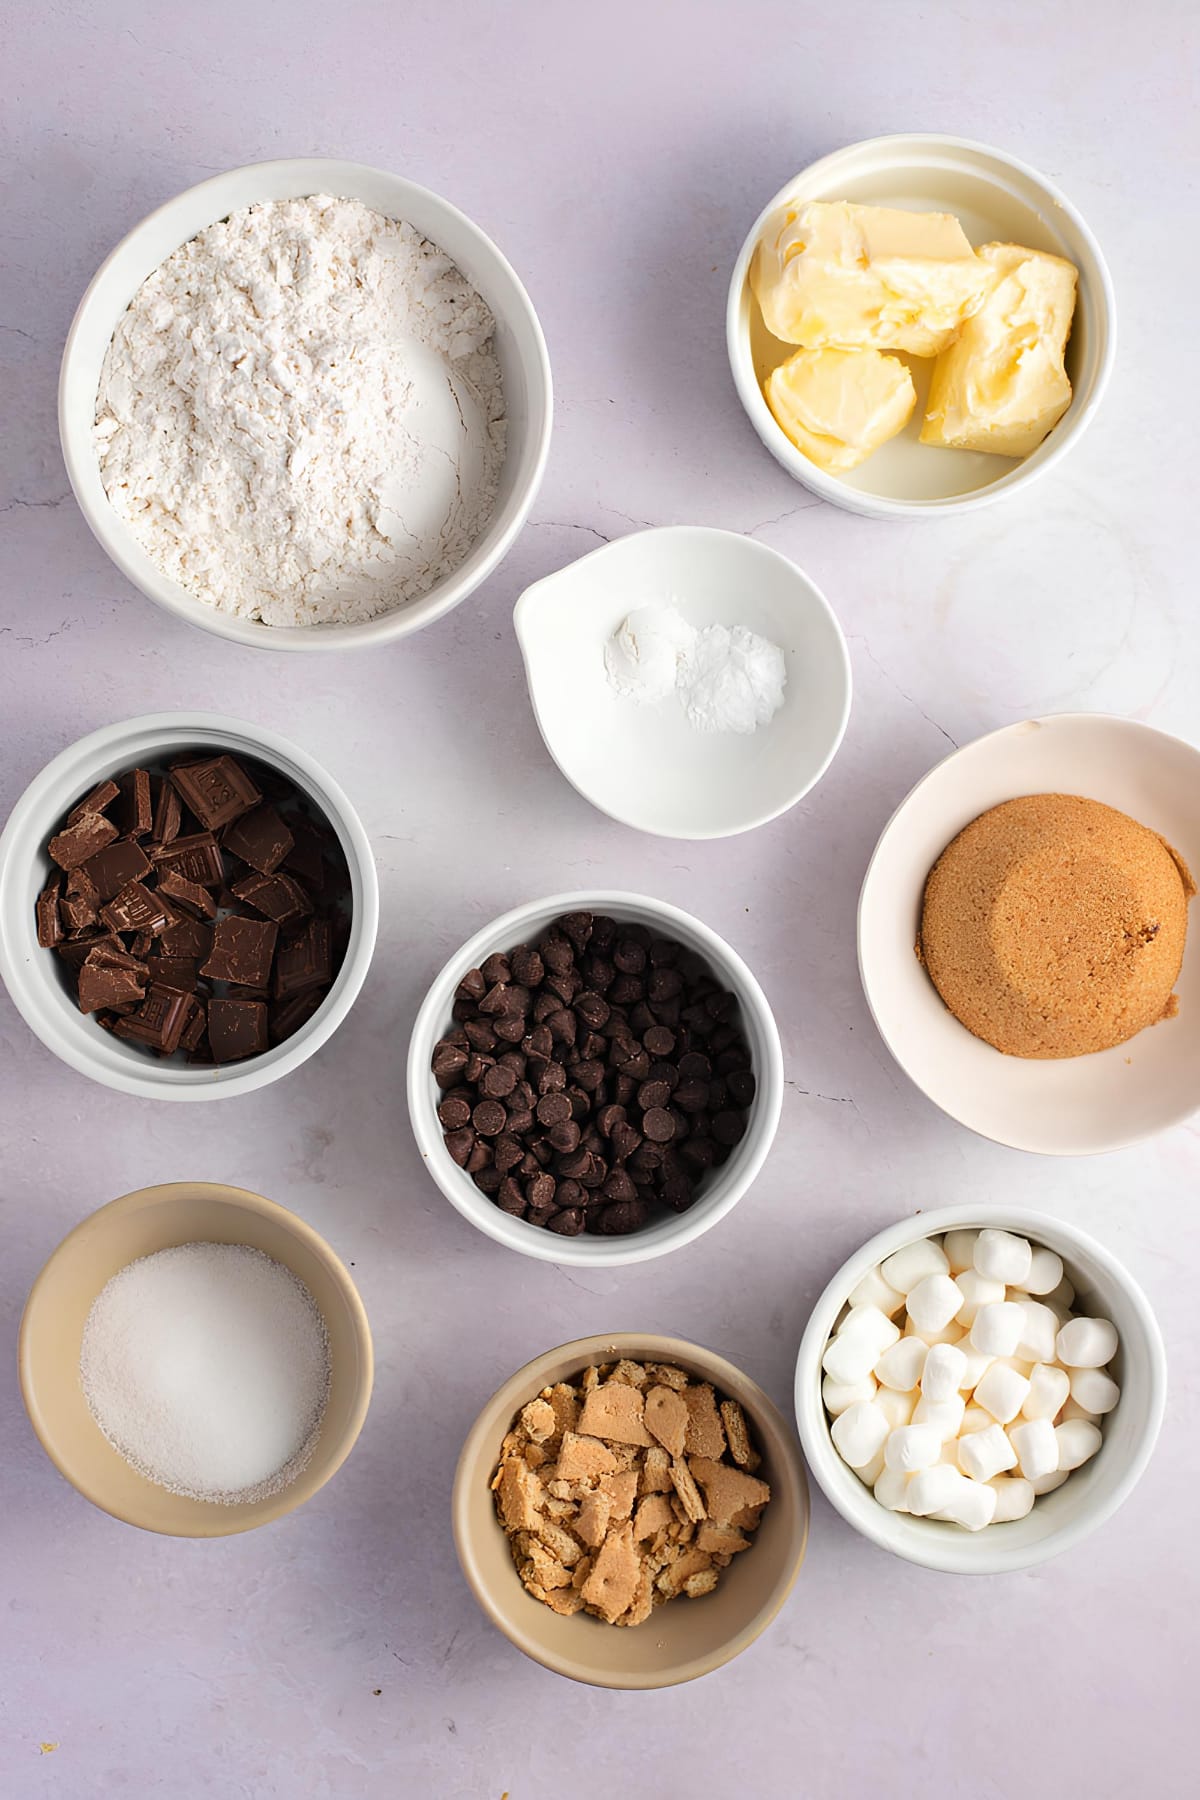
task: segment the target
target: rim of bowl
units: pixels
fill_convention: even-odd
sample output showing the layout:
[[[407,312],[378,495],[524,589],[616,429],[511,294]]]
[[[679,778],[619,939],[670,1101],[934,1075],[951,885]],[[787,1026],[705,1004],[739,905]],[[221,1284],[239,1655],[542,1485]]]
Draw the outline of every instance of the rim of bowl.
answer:
[[[477,1604],[495,1628],[529,1658],[554,1673],[585,1685],[628,1691],[644,1691],[683,1684],[721,1668],[742,1653],[773,1623],[793,1590],[806,1556],[811,1525],[811,1503],[804,1460],[789,1424],[778,1407],[751,1377],[718,1353],[689,1340],[655,1333],[625,1332],[592,1335],[565,1343],[530,1360],[501,1385],[478,1412],[467,1434],[455,1468],[451,1499],[453,1537],[460,1567]],[[714,1386],[727,1392],[748,1391],[756,1425],[765,1417],[771,1427],[773,1456],[788,1468],[790,1501],[804,1512],[798,1541],[789,1564],[770,1598],[749,1624],[729,1638],[719,1653],[678,1664],[662,1678],[600,1680],[585,1664],[566,1657],[554,1657],[513,1622],[480,1572],[469,1525],[466,1485],[468,1460],[485,1440],[493,1442],[497,1455],[505,1427],[493,1438],[490,1417],[511,1405],[511,1417],[520,1410],[522,1393],[531,1398],[545,1385],[539,1372],[566,1357],[579,1357],[582,1366],[605,1350],[632,1357],[691,1361],[702,1367]]]
[[[180,712],[145,715],[101,727],[64,748],[39,771],[17,800],[0,835],[0,978],[29,1029],[51,1052],[77,1072],[121,1093],[160,1100],[189,1101],[221,1099],[259,1089],[292,1072],[324,1045],[345,1020],[360,993],[373,957],[379,922],[378,876],[367,833],[344,790],[307,751],[271,729],[216,714]],[[28,864],[16,865],[17,852],[43,850],[53,822],[44,817],[46,798],[61,774],[80,764],[79,793],[92,786],[87,767],[111,760],[112,749],[134,738],[144,745],[129,754],[144,755],[146,739],[185,739],[203,733],[238,753],[240,740],[253,748],[241,750],[277,768],[290,761],[304,773],[346,855],[352,895],[352,940],[332,989],[319,1010],[289,1040],[258,1057],[209,1072],[209,1078],[182,1085],[165,1078],[170,1065],[153,1063],[114,1067],[94,1054],[89,1032],[60,1022],[54,1010],[42,1001],[44,952],[26,920],[24,943],[19,922],[26,915],[20,891]]]
[[[627,828],[671,842],[699,842],[739,836],[781,817],[813,791],[827,773],[844,741],[853,703],[852,665],[845,634],[835,610],[822,589],[793,559],[772,546],[724,528],[676,524],[639,530],[617,537],[527,585],[514,605],[513,618],[531,706],[544,746],[565,780],[594,808]],[[543,720],[527,647],[528,628],[521,615],[531,609],[525,604],[534,593],[567,579],[581,564],[603,557],[635,539],[681,533],[733,539],[784,564],[832,628],[837,647],[844,692],[836,732],[821,763],[809,780],[780,806],[765,809],[734,828],[677,833],[660,830],[607,805],[575,779],[561,761]]]
[[[135,224],[105,256],[83,293],[68,330],[60,366],[57,403],[60,442],[71,488],[85,521],[108,557],[140,594],[188,624],[251,648],[287,651],[355,650],[399,640],[439,620],[469,597],[495,571],[526,524],[546,469],[553,422],[553,383],[548,351],[540,320],[522,280],[496,243],[472,218],[434,190],[385,169],[336,158],[302,157],[270,159],[225,170],[170,197]],[[91,504],[80,471],[95,460],[89,434],[67,402],[66,392],[81,328],[95,306],[97,291],[110,266],[160,218],[181,202],[209,192],[218,193],[231,181],[254,171],[267,176],[293,169],[312,170],[315,192],[323,185],[335,187],[366,175],[428,201],[473,237],[484,256],[493,259],[503,277],[511,281],[513,300],[530,335],[534,356],[521,355],[532,390],[539,381],[543,390],[538,408],[530,408],[527,430],[535,451],[512,518],[476,569],[465,579],[454,573],[418,599],[360,623],[317,626],[273,626],[229,614],[189,593],[182,585],[155,570],[153,587],[111,529],[115,515],[105,495],[103,507]]]
[[[322,1489],[344,1464],[359,1438],[372,1396],[374,1376],[374,1345],[365,1306],[349,1271],[327,1240],[295,1212],[250,1190],[210,1182],[175,1182],[138,1189],[104,1204],[78,1222],[52,1250],[36,1276],[25,1301],[18,1332],[18,1373],[23,1404],[32,1428],[48,1459],[73,1489],[101,1511],[123,1523],[164,1536],[204,1539],[238,1535],[273,1521],[297,1509]],[[359,1389],[340,1449],[318,1481],[307,1480],[303,1469],[289,1485],[260,1503],[262,1515],[222,1530],[167,1532],[132,1515],[134,1511],[109,1504],[86,1479],[77,1476],[58,1455],[32,1393],[27,1324],[40,1291],[51,1283],[53,1267],[68,1245],[86,1232],[95,1230],[97,1220],[129,1211],[168,1204],[187,1195],[218,1200],[242,1211],[264,1217],[307,1246],[328,1271],[342,1295],[351,1319],[362,1372]]]
[[[1090,424],[1109,384],[1117,345],[1117,308],[1112,278],[1098,241],[1080,212],[1052,180],[1026,161],[993,145],[951,134],[925,133],[892,133],[848,143],[804,166],[764,206],[743,243],[733,267],[726,305],[726,347],[733,381],[745,413],[766,448],[793,478],[827,501],[863,516],[906,519],[956,514],[993,504],[1055,467]],[[1083,405],[1067,415],[1065,431],[1032,468],[1028,458],[984,487],[936,500],[900,500],[854,488],[821,470],[789,442],[765,406],[738,318],[750,263],[764,225],[772,213],[787,200],[801,181],[823,174],[843,160],[868,150],[899,149],[903,146],[913,150],[951,150],[985,157],[1014,171],[1039,188],[1052,208],[1066,217],[1078,233],[1092,263],[1085,273],[1091,302],[1105,333],[1094,377]]]
[[[864,872],[856,909],[856,955],[860,984],[873,1024],[894,1062],[910,1083],[947,1117],[984,1140],[1031,1155],[1064,1157],[1105,1155],[1157,1136],[1171,1125],[1154,1125],[1131,1136],[1120,1135],[1097,1145],[1050,1147],[995,1136],[948,1106],[938,1095],[914,1076],[877,1015],[864,967],[862,931],[865,899],[873,871],[887,839],[914,797],[945,765],[1001,736],[1034,722],[1068,723],[1102,721],[1114,729],[1169,740],[1200,757],[1200,750],[1184,738],[1138,720],[1107,713],[1074,711],[1042,714],[1002,726],[952,750],[936,761],[900,800],[881,829]],[[1173,1123],[1178,1124],[1194,1114],[1195,1108]]]
[[[1143,1289],[1116,1256],[1087,1232],[1055,1216],[1024,1207],[966,1203],[915,1214],[876,1233],[847,1258],[827,1283],[813,1306],[797,1354],[794,1399],[799,1437],[811,1472],[828,1501],[847,1523],[875,1545],[915,1565],[947,1573],[973,1575],[1001,1574],[1039,1565],[1078,1545],[1115,1514],[1139,1482],[1153,1454],[1166,1408],[1167,1360],[1161,1329]],[[1039,1245],[1092,1259],[1121,1294],[1145,1335],[1151,1403],[1141,1422],[1141,1435],[1128,1467],[1110,1496],[1096,1502],[1084,1517],[1069,1521],[1034,1545],[1007,1549],[995,1542],[988,1546],[988,1529],[978,1534],[958,1533],[939,1550],[940,1538],[905,1533],[894,1541],[882,1523],[896,1517],[879,1505],[835,1451],[820,1392],[820,1363],[834,1323],[852,1288],[868,1269],[907,1244],[954,1229],[985,1228],[1017,1229]],[[955,1554],[951,1546],[976,1546],[978,1552],[969,1561]],[[863,1491],[852,1505],[843,1473]]]
[[[783,1083],[782,1045],[772,1009],[756,977],[736,951],[710,927],[691,914],[664,901],[625,891],[590,890],[550,896],[515,907],[479,929],[444,962],[420,1005],[410,1037],[407,1066],[407,1097],[410,1122],[419,1154],[439,1190],[463,1217],[502,1246],[542,1261],[576,1266],[611,1267],[650,1261],[696,1240],[727,1215],[752,1187],[770,1153],[782,1111]],[[752,1015],[766,1047],[766,1066],[755,1066],[756,1090],[750,1125],[737,1150],[746,1149],[745,1161],[726,1194],[714,1203],[703,1194],[688,1211],[661,1222],[667,1227],[650,1242],[637,1243],[649,1228],[613,1239],[584,1233],[571,1239],[505,1215],[448,1156],[429,1090],[431,1051],[447,1026],[455,988],[465,972],[533,921],[579,910],[610,914],[615,907],[636,923],[645,915],[699,939],[711,961],[729,980],[746,1015]]]

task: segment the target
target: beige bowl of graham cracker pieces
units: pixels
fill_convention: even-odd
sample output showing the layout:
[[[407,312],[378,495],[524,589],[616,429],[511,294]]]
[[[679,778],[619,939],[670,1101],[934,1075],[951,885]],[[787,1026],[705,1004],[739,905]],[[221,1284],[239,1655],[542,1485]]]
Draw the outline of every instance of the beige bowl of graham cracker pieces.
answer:
[[[484,1407],[466,1439],[456,1472],[452,1504],[455,1543],[465,1576],[484,1613],[521,1651],[556,1673],[593,1685],[630,1690],[670,1686],[707,1674],[737,1656],[771,1623],[791,1590],[805,1554],[809,1517],[808,1485],[796,1436],[763,1391],[732,1364],[700,1345],[665,1336],[619,1333],[579,1339],[537,1357],[514,1375]]]

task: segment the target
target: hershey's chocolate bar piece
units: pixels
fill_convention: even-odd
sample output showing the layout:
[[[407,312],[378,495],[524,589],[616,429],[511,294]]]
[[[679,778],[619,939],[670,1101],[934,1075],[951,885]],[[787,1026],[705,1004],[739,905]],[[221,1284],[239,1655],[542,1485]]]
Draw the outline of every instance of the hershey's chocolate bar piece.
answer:
[[[229,754],[172,768],[171,777],[181,797],[204,827],[214,831],[228,824],[257,805],[261,798],[259,790],[241,765]]]
[[[123,947],[116,935],[96,927],[81,933],[79,937],[66,940],[55,947],[56,953],[68,968],[78,970],[92,950],[101,947],[122,951]]]
[[[59,896],[61,888],[61,875],[55,875],[39,895],[35,904],[38,944],[45,948],[52,948],[61,942],[63,935],[63,925],[59,910]]]
[[[148,962],[151,983],[193,994],[197,984],[197,962],[195,958],[184,958],[161,955],[151,955]]]
[[[90,951],[79,972],[78,999],[80,1011],[87,1013],[104,1008],[118,1008],[131,1001],[137,1002],[143,1000],[148,973],[147,965],[118,949],[96,946]]]
[[[207,1016],[204,1002],[197,997],[193,997],[194,1009],[183,1029],[180,1039],[179,1048],[189,1052],[197,1051],[206,1036]]]
[[[280,924],[290,923],[312,913],[312,904],[302,885],[286,872],[280,871],[272,875],[251,874],[232,884],[231,894],[233,898],[253,907],[258,911]]]
[[[151,983],[142,1005],[134,1014],[119,1021],[114,1028],[114,1034],[119,1037],[146,1044],[166,1056],[173,1055],[179,1046],[182,1034],[197,1004],[192,996],[178,990]]]
[[[169,865],[160,869],[158,891],[176,901],[190,915],[199,919],[211,919],[215,917],[218,905],[207,889],[189,880]]]
[[[223,832],[223,846],[263,875],[270,875],[278,868],[294,843],[293,835],[273,807],[264,803],[238,819]]]
[[[153,862],[160,872],[170,868],[192,883],[207,887],[218,887],[223,879],[223,865],[220,848],[211,830],[176,839],[169,845],[153,850]]]
[[[270,1016],[270,1030],[274,1042],[283,1042],[301,1028],[319,1009],[324,1002],[328,990],[322,987],[312,987],[298,993],[287,999],[272,1006]]]
[[[177,790],[168,776],[159,777],[155,799],[151,831],[152,842],[165,845],[177,839],[182,823],[182,807]]]
[[[61,868],[71,870],[87,861],[116,839],[118,835],[117,827],[103,815],[96,813],[87,813],[52,837],[48,845],[49,855]]]
[[[293,871],[312,889],[320,890],[324,886],[326,878],[325,856],[326,838],[304,815],[293,815],[287,820],[295,842],[284,858],[284,867]]]
[[[93,888],[92,897],[85,893],[68,893],[59,902],[60,915],[68,933],[74,937],[96,924],[98,911]]]
[[[148,933],[155,937],[166,929],[172,917],[160,898],[140,881],[132,881],[122,888],[111,901],[100,909],[100,919],[113,930],[119,932]]]
[[[202,922],[187,916],[180,916],[171,922],[159,939],[162,952],[167,957],[184,957],[202,960],[211,954],[213,938],[211,928]]]
[[[66,822],[68,826],[76,824],[85,816],[104,813],[118,796],[120,790],[117,783],[109,778],[102,781],[75,807],[68,813]]]
[[[228,998],[214,998],[208,1005],[208,1037],[214,1060],[219,1064],[231,1062],[264,1052],[269,1046],[267,1023],[267,1007],[262,1001]]]
[[[273,993],[276,999],[286,998],[309,987],[320,985],[328,986],[332,980],[332,937],[329,921],[312,917],[301,931],[285,937],[279,948],[275,963]]]
[[[247,918],[227,917],[217,921],[213,928],[213,949],[199,973],[210,979],[225,981],[253,988],[263,988],[268,981],[279,928],[275,923]]]
[[[137,842],[124,840],[105,847],[89,858],[85,865],[85,871],[95,888],[98,900],[102,903],[109,901],[130,882],[140,880],[151,871],[151,863]]]
[[[120,796],[113,815],[124,837],[142,837],[150,832],[153,822],[150,775],[145,769],[136,768],[119,777]]]

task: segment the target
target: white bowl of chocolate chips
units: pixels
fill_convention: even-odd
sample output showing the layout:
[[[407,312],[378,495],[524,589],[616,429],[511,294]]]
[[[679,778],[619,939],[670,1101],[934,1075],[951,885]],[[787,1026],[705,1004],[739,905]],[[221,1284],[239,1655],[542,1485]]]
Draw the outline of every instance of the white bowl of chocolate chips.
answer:
[[[378,920],[378,883],[365,831],[343,791],[307,753],[270,731],[205,713],[152,715],[105,727],[64,750],[29,784],[0,836],[0,976],[26,1022],[47,1047],[81,1074],[134,1096],[196,1101],[247,1092],[275,1081],[315,1053],[344,1019],[360,990],[373,954]]]

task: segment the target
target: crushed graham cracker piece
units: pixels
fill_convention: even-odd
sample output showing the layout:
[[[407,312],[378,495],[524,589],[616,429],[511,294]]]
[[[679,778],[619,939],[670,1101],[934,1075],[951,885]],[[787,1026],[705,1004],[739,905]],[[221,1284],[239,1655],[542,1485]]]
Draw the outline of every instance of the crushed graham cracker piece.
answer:
[[[723,1455],[726,1447],[725,1433],[718,1413],[714,1391],[710,1384],[704,1383],[687,1387],[682,1396],[688,1415],[686,1439],[686,1452],[688,1456],[698,1456],[717,1459]]]
[[[569,1430],[574,1430],[578,1420],[579,1404],[574,1388],[565,1383],[559,1383],[542,1391],[541,1397],[551,1406],[555,1416],[555,1433],[560,1436]]]
[[[577,1536],[592,1549],[598,1547],[606,1534],[612,1511],[612,1504],[609,1496],[598,1489],[587,1494],[580,1505],[574,1528]]]
[[[538,1520],[545,1493],[541,1479],[527,1467],[523,1460],[511,1456],[502,1466],[498,1494],[499,1503],[504,1523],[510,1531],[527,1529],[535,1525]]]
[[[688,1519],[697,1522],[706,1516],[706,1506],[700,1494],[688,1464],[678,1458],[673,1460],[671,1467],[672,1482],[682,1507]]]
[[[610,1450],[594,1436],[579,1435],[572,1431],[566,1431],[563,1436],[555,1472],[556,1482],[568,1481],[591,1480],[609,1473],[617,1467],[616,1460]]]
[[[714,1555],[730,1556],[750,1547],[750,1538],[731,1528],[715,1524],[710,1519],[700,1523],[696,1538],[697,1547]]]
[[[711,1593],[716,1588],[719,1578],[719,1570],[711,1565],[707,1570],[698,1571],[687,1579],[683,1585],[683,1590],[689,1598],[695,1599]]]
[[[548,1591],[555,1588],[569,1586],[572,1580],[570,1569],[538,1541],[534,1540],[529,1544],[527,1557],[521,1568],[521,1575],[527,1586],[532,1582]]]
[[[709,1516],[718,1524],[730,1524],[742,1509],[764,1506],[770,1497],[770,1489],[765,1482],[730,1465],[702,1456],[689,1456],[688,1468],[703,1491]]]
[[[652,1570],[647,1561],[643,1560],[633,1599],[628,1610],[615,1623],[621,1626],[633,1626],[643,1623],[649,1617],[654,1605],[655,1592]]]
[[[601,1372],[598,1366],[593,1365],[584,1371],[580,1379],[579,1386],[585,1396],[589,1393],[601,1382]]]
[[[725,1429],[730,1454],[737,1465],[751,1473],[759,1467],[761,1459],[752,1446],[744,1413],[738,1402],[731,1400],[723,1400],[720,1405],[720,1415]]]
[[[686,1372],[676,1366],[652,1362],[645,1365],[647,1377],[651,1383],[668,1387],[675,1391],[681,1391],[687,1388],[691,1379]]]
[[[640,1501],[634,1520],[634,1541],[640,1541],[673,1524],[674,1516],[670,1498],[664,1494],[654,1494]]]
[[[633,1539],[632,1524],[628,1521],[611,1529],[596,1557],[590,1574],[581,1591],[586,1603],[595,1607],[606,1622],[612,1623],[630,1606],[637,1588],[641,1565]]]
[[[623,1445],[650,1446],[652,1440],[643,1422],[643,1400],[639,1391],[623,1382],[608,1381],[592,1390],[585,1400],[579,1422],[579,1432]]]
[[[532,1528],[534,1537],[552,1553],[567,1568],[573,1567],[578,1561],[582,1553],[580,1545],[575,1537],[568,1531],[543,1515],[538,1518],[536,1526]]]
[[[671,1492],[673,1487],[670,1470],[671,1459],[666,1449],[656,1446],[648,1450],[644,1459],[639,1480],[639,1491],[643,1494],[659,1492]]]
[[[622,1471],[603,1477],[598,1487],[610,1500],[613,1519],[620,1520],[630,1518],[637,1491],[637,1471]]]
[[[674,1459],[683,1456],[690,1417],[688,1407],[683,1396],[662,1384],[655,1384],[645,1396],[643,1416],[647,1429]]]
[[[520,1426],[532,1444],[540,1446],[556,1433],[557,1425],[554,1410],[546,1400],[539,1398],[528,1403],[522,1410],[520,1416]]]
[[[712,1561],[707,1554],[693,1547],[689,1546],[663,1569],[656,1583],[664,1593],[673,1594],[678,1593],[689,1579],[710,1569]]]
[[[544,1597],[544,1602],[552,1611],[563,1616],[571,1616],[583,1610],[585,1604],[582,1592],[573,1588],[547,1591]]]
[[[647,1379],[645,1366],[623,1357],[613,1368],[607,1379],[611,1381],[621,1382],[640,1390],[645,1388]]]

